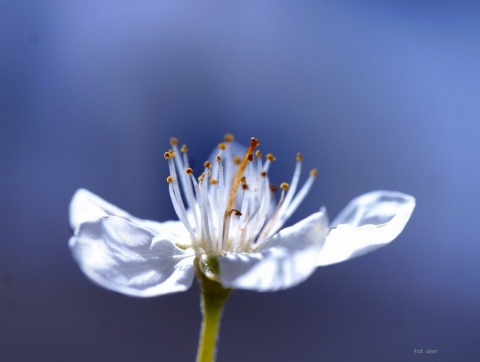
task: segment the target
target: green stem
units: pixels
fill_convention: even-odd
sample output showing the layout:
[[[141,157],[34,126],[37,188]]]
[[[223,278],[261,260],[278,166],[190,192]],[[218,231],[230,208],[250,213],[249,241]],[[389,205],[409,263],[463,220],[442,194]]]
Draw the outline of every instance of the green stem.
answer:
[[[196,261],[196,269],[201,291],[201,308],[203,317],[197,355],[197,362],[211,362],[215,361],[216,350],[216,346],[220,324],[223,308],[231,290],[223,288],[221,284],[206,277],[198,265],[198,261]]]

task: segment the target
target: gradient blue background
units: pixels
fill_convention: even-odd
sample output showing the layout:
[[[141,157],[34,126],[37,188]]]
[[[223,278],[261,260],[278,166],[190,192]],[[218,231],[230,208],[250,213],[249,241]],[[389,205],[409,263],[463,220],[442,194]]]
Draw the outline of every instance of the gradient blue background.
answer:
[[[277,182],[290,180],[296,151],[303,151],[306,170],[316,166],[321,171],[312,192],[291,221],[297,221],[326,204],[332,218],[356,195],[376,189],[399,190],[417,197],[417,207],[404,232],[393,244],[365,257],[318,269],[310,279],[296,288],[274,293],[234,292],[226,307],[218,357],[220,361],[421,361],[478,361],[480,357],[480,269],[480,169],[479,165],[480,109],[480,7],[477,1],[413,1],[391,2],[373,1],[162,1],[1,1],[0,11],[0,361],[189,361],[194,359],[200,322],[198,286],[186,292],[152,299],[131,298],[96,287],[83,276],[69,253],[68,202],[76,189],[83,186],[139,217],[161,220],[175,218],[166,187],[167,167],[162,157],[172,134],[189,145],[191,158],[200,164],[227,131],[246,143],[253,134],[262,141],[261,149],[277,156],[270,178]],[[436,356],[416,356],[413,349],[437,349]]]

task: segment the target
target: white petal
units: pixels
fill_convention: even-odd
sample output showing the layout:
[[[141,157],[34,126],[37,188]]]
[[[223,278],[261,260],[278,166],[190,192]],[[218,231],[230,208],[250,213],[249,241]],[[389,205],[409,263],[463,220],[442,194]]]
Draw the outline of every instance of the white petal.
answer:
[[[401,233],[409,219],[415,206],[415,197],[398,192],[384,191],[375,191],[360,196],[351,201],[347,206],[332,223],[332,228],[328,235],[317,265],[322,266],[337,263],[372,251],[392,241]]]
[[[183,250],[179,248],[172,242],[171,225],[166,224],[163,231],[155,235],[150,231],[134,224],[125,219],[113,215],[92,221],[82,223],[77,229],[74,236],[70,239],[69,244],[73,255],[83,271],[91,280],[105,288],[125,294],[140,297],[149,297],[186,290],[191,286],[194,274],[193,260],[194,254],[192,249]]]
[[[291,227],[283,229],[269,240],[256,252],[249,254],[232,254],[218,257],[220,272],[220,281],[223,286],[228,287],[254,290],[259,291],[271,291],[288,288],[296,285],[308,278],[315,269],[319,253],[323,245],[327,228],[327,222],[324,210],[310,216]]]
[[[161,232],[165,229],[164,225],[171,222],[161,223],[155,221],[139,219],[131,215],[127,212],[108,202],[96,195],[85,189],[77,190],[72,199],[70,205],[70,222],[72,229],[76,229],[82,222],[93,221],[106,216],[119,216],[132,222],[155,233]],[[178,239],[182,239],[182,244],[190,244],[190,238],[188,233],[183,224],[178,224],[183,226],[181,227],[175,225],[175,233],[178,234]],[[177,225],[175,220],[172,224],[172,229],[174,228],[173,224]]]
[[[78,189],[75,193],[71,201],[69,209],[70,209],[70,222],[72,229],[76,229],[81,223],[98,219],[105,216],[114,215],[122,217],[127,219],[131,218],[131,215],[125,211],[109,203],[98,196],[85,189]]]

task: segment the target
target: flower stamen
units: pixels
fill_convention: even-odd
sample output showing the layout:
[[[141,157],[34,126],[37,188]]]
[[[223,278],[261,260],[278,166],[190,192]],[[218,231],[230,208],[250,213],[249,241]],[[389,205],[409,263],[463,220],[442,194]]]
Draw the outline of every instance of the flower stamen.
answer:
[[[296,195],[301,171],[302,154],[298,153],[296,157],[296,166],[290,183],[280,183],[281,196],[275,206],[273,194],[277,188],[269,183],[268,176],[269,167],[276,158],[269,152],[263,161],[261,151],[256,149],[260,142],[257,138],[252,138],[249,146],[241,158],[233,153],[239,147],[233,144],[234,136],[226,133],[223,142],[218,144],[218,153],[215,158],[204,162],[204,172],[196,179],[193,170],[189,165],[186,144],[179,149],[177,138],[170,138],[171,149],[163,154],[169,165],[170,175],[167,179],[169,186],[169,192],[177,215],[190,233],[195,254],[218,255],[224,252],[253,252],[279,230],[305,197],[309,190],[318,171],[312,170],[309,178]],[[180,188],[180,182],[189,208],[185,207]]]
[[[276,221],[276,219],[280,212],[282,206],[283,206],[285,198],[285,193],[288,189],[289,191],[290,186],[288,183],[284,182],[280,185],[281,190],[282,190],[281,194],[280,199],[273,214],[267,224],[262,231],[262,232],[257,242],[260,242],[268,237],[272,228]]]
[[[179,201],[175,193],[175,185],[178,184],[175,179],[175,177],[171,175],[167,177],[167,181],[169,185],[169,192],[171,200],[178,218],[185,226],[192,240],[192,245],[197,254],[199,253],[198,242],[194,232],[188,220],[181,196],[179,195],[180,200]]]
[[[188,157],[187,153],[188,149],[187,145],[183,144],[179,153],[178,146],[178,139],[175,137],[170,137],[170,144],[174,151],[168,151],[172,154],[170,158],[174,158],[175,165],[174,165],[169,162],[170,174],[173,175],[172,171],[172,167],[175,169],[176,166],[178,170],[184,170],[189,167]],[[199,209],[197,204],[195,201],[194,192],[188,176],[182,172],[180,172],[180,182],[184,191],[188,208],[192,211],[196,225],[198,225],[199,217]]]

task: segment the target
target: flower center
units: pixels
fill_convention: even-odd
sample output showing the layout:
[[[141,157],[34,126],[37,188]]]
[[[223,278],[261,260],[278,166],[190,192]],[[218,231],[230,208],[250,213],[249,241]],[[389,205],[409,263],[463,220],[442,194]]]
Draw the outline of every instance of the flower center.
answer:
[[[291,184],[285,183],[280,184],[281,193],[278,203],[275,202],[274,193],[277,188],[270,184],[267,176],[270,165],[276,158],[271,154],[267,154],[264,161],[259,150],[254,151],[260,143],[258,139],[252,138],[247,149],[235,143],[233,135],[227,134],[218,146],[218,151],[213,160],[204,162],[204,172],[196,179],[189,165],[186,144],[178,149],[178,140],[172,137],[170,141],[172,148],[163,155],[168,162],[170,175],[167,179],[170,195],[176,214],[185,226],[190,235],[191,243],[197,254],[217,255],[230,252],[253,252],[280,229],[303,200],[309,191],[318,170],[312,170],[309,177],[301,189],[296,193],[301,171],[302,155],[297,153],[297,161]]]

